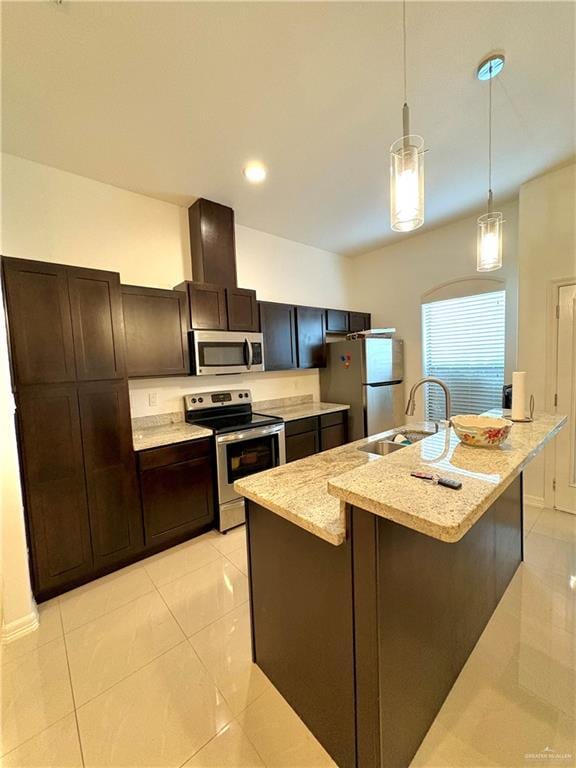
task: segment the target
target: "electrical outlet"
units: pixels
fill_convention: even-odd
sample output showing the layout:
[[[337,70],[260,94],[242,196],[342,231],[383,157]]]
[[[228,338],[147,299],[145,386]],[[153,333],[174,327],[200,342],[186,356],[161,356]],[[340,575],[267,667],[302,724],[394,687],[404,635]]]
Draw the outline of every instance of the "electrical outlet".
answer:
[[[153,391],[148,393],[148,403],[150,407],[158,406],[157,405],[157,392]]]

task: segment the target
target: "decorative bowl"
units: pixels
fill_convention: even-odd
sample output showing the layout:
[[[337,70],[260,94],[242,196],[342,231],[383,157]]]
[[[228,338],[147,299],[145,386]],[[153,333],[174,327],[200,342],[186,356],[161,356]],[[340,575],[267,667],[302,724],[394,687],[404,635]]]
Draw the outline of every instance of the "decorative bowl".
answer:
[[[498,447],[506,440],[513,425],[511,421],[503,418],[473,415],[457,415],[452,418],[452,425],[457,435],[463,444],[476,447],[489,448]]]

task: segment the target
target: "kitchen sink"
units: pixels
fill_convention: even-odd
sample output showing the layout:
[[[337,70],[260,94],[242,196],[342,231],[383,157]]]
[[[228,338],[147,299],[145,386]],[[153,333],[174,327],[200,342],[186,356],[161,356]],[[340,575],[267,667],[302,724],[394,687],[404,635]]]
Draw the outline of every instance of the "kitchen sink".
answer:
[[[434,434],[434,432],[429,431],[406,429],[399,429],[388,437],[372,441],[359,449],[365,452],[384,456],[417,442]],[[394,438],[397,434],[401,434],[406,437],[408,442],[394,442]]]

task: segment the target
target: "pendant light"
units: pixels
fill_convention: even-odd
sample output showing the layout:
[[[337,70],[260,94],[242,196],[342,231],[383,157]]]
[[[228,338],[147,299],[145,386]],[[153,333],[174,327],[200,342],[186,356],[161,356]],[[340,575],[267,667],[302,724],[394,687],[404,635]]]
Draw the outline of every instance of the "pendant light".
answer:
[[[477,72],[478,80],[489,80],[489,116],[488,125],[489,129],[488,142],[488,194],[487,213],[479,217],[477,221],[477,272],[484,272],[493,271],[502,268],[502,227],[504,220],[501,212],[493,211],[492,170],[492,80],[503,68],[505,59],[503,55],[499,54],[485,59],[479,66]]]
[[[424,142],[421,136],[410,134],[409,111],[407,100],[406,32],[406,0],[403,0],[403,56],[404,78],[404,101],[402,113],[403,125],[403,135],[390,146],[390,212],[392,229],[401,232],[408,232],[419,228],[424,222]]]

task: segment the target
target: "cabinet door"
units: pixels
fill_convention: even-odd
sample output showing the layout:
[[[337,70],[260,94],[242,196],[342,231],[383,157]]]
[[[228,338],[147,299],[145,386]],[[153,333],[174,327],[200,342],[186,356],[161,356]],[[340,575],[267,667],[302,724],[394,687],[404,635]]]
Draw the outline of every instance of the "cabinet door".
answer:
[[[335,425],[323,428],[320,431],[320,450],[323,451],[343,445],[346,443],[346,429],[345,424],[341,423]]]
[[[318,453],[319,448],[318,441],[318,431],[313,431],[300,434],[286,436],[286,461],[291,462]]]
[[[232,331],[242,331],[257,332],[259,328],[258,308],[255,291],[250,289],[234,288],[226,288],[226,294],[228,321],[228,328]]]
[[[205,283],[188,283],[189,295],[191,328],[198,330],[227,330],[228,326],[225,289],[221,286]]]
[[[119,274],[109,272],[71,267],[68,271],[77,377],[77,381],[85,381],[121,378],[126,375],[125,360],[125,344]]]
[[[68,291],[67,267],[40,262],[3,258],[3,272],[14,378],[17,385],[46,384],[74,381],[76,377],[72,328]]]
[[[326,312],[326,328],[327,332],[342,333],[347,333],[349,328],[349,314],[347,311],[339,310],[332,310],[328,309]]]
[[[123,381],[84,384],[79,386],[79,396],[85,468],[94,559],[97,567],[120,562],[141,549],[143,539],[141,511],[133,447],[127,382]]]
[[[350,332],[359,332],[364,331],[369,329],[371,324],[371,315],[366,313],[350,312],[349,315],[349,326]]]
[[[189,373],[188,336],[188,313],[187,296],[185,292],[128,286],[122,286],[122,300],[126,341],[127,372],[129,377],[182,375]]]
[[[61,591],[65,587],[87,576],[93,568],[77,390],[75,385],[62,385],[24,388],[18,394],[18,427],[20,439],[23,485],[25,493],[29,539],[35,596],[41,596],[52,590]]]
[[[325,310],[319,308],[297,307],[296,312],[298,351],[298,368],[311,368],[326,367],[326,341],[325,318]]]
[[[232,287],[236,286],[236,265],[234,212],[232,208],[200,197],[188,210],[189,214],[190,240],[192,263],[192,267],[194,279],[200,282]]]
[[[186,538],[212,522],[214,518],[212,463],[210,457],[201,457],[162,466],[142,471],[140,477],[143,505],[146,546],[153,547],[158,544],[164,544]]]
[[[268,302],[260,302],[260,317],[264,348],[264,361],[266,370],[282,370],[297,368],[297,356],[295,306]]]

